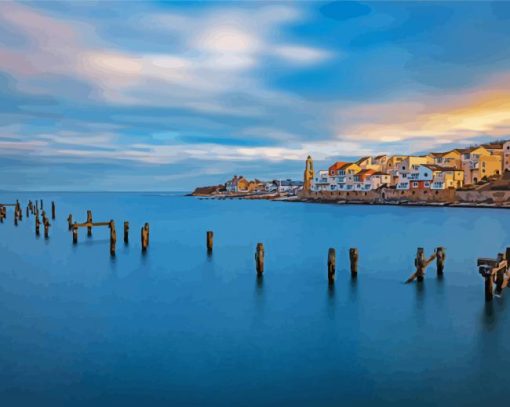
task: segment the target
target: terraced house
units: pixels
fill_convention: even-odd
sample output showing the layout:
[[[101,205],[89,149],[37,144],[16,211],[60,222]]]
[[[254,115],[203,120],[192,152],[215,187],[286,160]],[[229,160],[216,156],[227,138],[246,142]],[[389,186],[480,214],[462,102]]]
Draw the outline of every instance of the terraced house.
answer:
[[[503,171],[510,171],[510,141],[497,142],[461,149],[454,149],[443,152],[435,152],[425,155],[395,155],[391,156],[383,155],[362,157],[355,162],[349,162],[337,161],[326,170],[321,170],[311,183],[311,191],[368,191],[386,187],[394,188],[398,190],[428,189],[437,190],[452,188],[456,189],[475,184],[487,179],[501,175]]]

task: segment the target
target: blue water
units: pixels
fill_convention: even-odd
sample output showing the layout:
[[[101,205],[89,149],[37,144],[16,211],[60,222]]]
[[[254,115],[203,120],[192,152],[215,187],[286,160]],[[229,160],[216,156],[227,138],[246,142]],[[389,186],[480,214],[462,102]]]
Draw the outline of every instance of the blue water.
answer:
[[[0,193],[0,202],[43,198],[47,209],[55,199],[58,213],[47,240],[35,237],[33,217],[14,226],[11,208],[0,232],[0,406],[196,405],[318,405],[477,405],[506,400],[507,357],[510,350],[510,298],[497,298],[489,306],[484,303],[483,280],[476,271],[476,257],[494,256],[510,244],[510,212],[504,210],[375,206],[344,206],[258,201],[210,201],[168,194],[102,193]],[[428,256],[440,244],[448,249],[444,279],[438,280],[431,266],[423,284],[401,284],[412,272],[416,248],[423,245]],[[94,230],[92,239],[81,229],[78,246],[73,246],[66,220],[68,214],[83,222],[90,208],[96,221],[115,219],[118,233],[117,257],[110,259],[107,228]],[[334,289],[328,289],[326,261],[329,246],[337,248],[337,279]],[[266,245],[266,269],[262,282],[255,275],[254,250],[258,241]],[[352,282],[348,269],[348,247],[359,248],[359,278]],[[151,224],[150,248],[145,256],[140,251],[139,230],[145,221]],[[205,248],[205,230],[215,230],[214,254],[208,258]],[[131,223],[130,244],[125,247],[122,241],[122,221]]]

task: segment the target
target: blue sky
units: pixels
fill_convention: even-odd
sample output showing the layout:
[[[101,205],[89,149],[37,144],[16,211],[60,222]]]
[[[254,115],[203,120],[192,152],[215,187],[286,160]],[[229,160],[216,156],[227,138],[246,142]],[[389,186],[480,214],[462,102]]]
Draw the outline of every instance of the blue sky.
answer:
[[[306,156],[313,155],[319,168],[335,160],[380,153],[408,153],[443,150],[454,146],[510,137],[510,3],[502,2],[205,2],[74,2],[0,2],[0,189],[101,190],[191,190],[194,186],[221,183],[234,174],[263,179],[301,177]]]

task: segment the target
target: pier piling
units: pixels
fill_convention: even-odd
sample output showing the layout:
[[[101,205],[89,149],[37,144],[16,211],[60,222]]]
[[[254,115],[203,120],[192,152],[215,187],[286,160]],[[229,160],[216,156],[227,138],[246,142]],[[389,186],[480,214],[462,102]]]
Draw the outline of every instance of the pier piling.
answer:
[[[72,214],[69,214],[68,219],[67,217],[68,224],[68,228],[70,231],[73,227],[73,221]]]
[[[213,231],[207,231],[206,236],[206,243],[207,251],[208,253],[212,253],[213,247]]]
[[[77,244],[78,242],[78,227],[76,222],[75,222],[72,229],[73,231],[73,244]]]
[[[52,201],[52,219],[55,219],[56,217],[56,209],[54,201]]]
[[[257,274],[261,275],[264,271],[264,247],[263,243],[257,243],[255,256],[256,264],[256,268]]]
[[[438,247],[436,250],[436,260],[437,272],[437,276],[443,276],[444,269],[444,265],[446,257],[445,248],[443,247]]]
[[[40,222],[38,214],[36,214],[35,217],[35,232],[36,236],[39,236],[40,234]]]
[[[44,236],[47,240],[49,237],[49,227],[52,225],[49,222],[48,218],[45,218],[44,221]]]
[[[124,221],[123,230],[123,239],[125,244],[127,244],[129,241],[129,223],[128,221]]]
[[[113,220],[110,220],[109,226],[110,230],[110,254],[113,258],[115,256],[116,246],[116,242],[117,238],[116,233],[115,224]]]
[[[141,244],[142,252],[144,252],[146,251],[149,244],[149,224],[147,223],[145,223],[143,227],[141,229]]]
[[[89,210],[87,212],[87,225],[88,223],[87,230],[87,236],[92,236],[92,222],[93,224],[92,212],[93,211]]]
[[[357,278],[358,268],[358,261],[359,253],[357,248],[350,248],[349,253],[350,262],[351,276],[353,278]]]
[[[328,280],[329,284],[333,284],[335,280],[336,264],[336,252],[334,248],[329,248],[328,253]]]

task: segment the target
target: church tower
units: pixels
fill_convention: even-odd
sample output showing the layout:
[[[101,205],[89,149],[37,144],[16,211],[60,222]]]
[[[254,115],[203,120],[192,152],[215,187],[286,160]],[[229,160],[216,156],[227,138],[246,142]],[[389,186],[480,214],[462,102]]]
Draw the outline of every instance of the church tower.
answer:
[[[304,191],[310,192],[309,191],[311,190],[311,186],[312,182],[314,176],[313,161],[310,155],[307,157],[306,164],[304,174]]]

